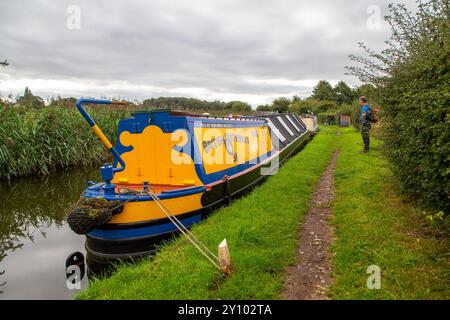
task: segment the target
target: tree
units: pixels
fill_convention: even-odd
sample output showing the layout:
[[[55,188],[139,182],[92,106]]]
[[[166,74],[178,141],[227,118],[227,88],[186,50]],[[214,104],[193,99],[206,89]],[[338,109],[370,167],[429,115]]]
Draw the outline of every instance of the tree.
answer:
[[[229,109],[233,112],[240,112],[247,111],[251,111],[251,106],[247,103],[240,101],[230,101],[232,102],[228,102],[225,108],[228,109]]]
[[[339,104],[351,104],[355,97],[355,92],[343,81],[339,81],[334,88],[334,93],[336,101]]]
[[[31,91],[27,86],[24,91],[24,95],[19,97],[17,101],[18,104],[30,106],[35,107],[43,107],[44,105],[44,101],[41,97],[37,96],[34,96]]]
[[[375,95],[376,88],[371,84],[363,84],[363,85],[356,87],[355,91],[354,89],[355,94],[355,98],[358,98],[362,96],[370,97]]]
[[[318,82],[318,84],[314,87],[313,92],[311,98],[319,100],[324,100],[335,101],[335,96],[334,91],[331,85],[328,81],[324,80],[322,80]]]
[[[294,95],[292,99],[291,103],[302,101],[302,100],[299,96],[295,95]]]
[[[271,106],[266,104],[267,105],[258,105],[256,109],[258,111],[272,111]]]
[[[290,101],[289,99],[284,97],[282,97],[275,99],[272,103],[272,109],[280,113],[288,111],[289,105],[290,105]]]
[[[293,100],[289,106],[289,112],[294,112],[300,114],[305,114],[311,112],[311,109],[307,102],[302,100],[295,100],[294,102]]]
[[[320,100],[309,98],[298,102],[294,102],[290,104],[290,109],[298,113],[308,113],[312,112],[315,114],[326,112],[333,112],[337,110],[339,106],[336,102],[332,101],[324,100]]]
[[[385,18],[391,29],[391,36],[386,42],[387,48],[380,52],[369,49],[362,43],[358,44],[365,52],[364,56],[350,55],[350,59],[356,64],[348,67],[349,73],[358,77],[364,83],[374,87],[374,97],[380,106],[381,111],[382,133],[385,154],[390,161],[394,172],[406,192],[426,206],[432,209],[450,212],[450,204],[448,200],[448,193],[450,189],[450,160],[449,156],[450,134],[449,108],[450,98],[448,89],[450,85],[450,63],[448,57],[450,50],[450,13],[448,0],[430,0],[426,2],[419,0],[416,13],[412,13],[403,4],[389,5],[390,14]],[[450,224],[450,214],[443,220]]]

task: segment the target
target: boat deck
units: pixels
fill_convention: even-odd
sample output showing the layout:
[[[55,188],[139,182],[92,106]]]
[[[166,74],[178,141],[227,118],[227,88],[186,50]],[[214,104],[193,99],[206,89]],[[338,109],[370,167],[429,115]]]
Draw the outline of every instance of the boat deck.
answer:
[[[188,190],[199,186],[192,185],[184,186],[177,185],[157,184],[149,184],[149,190],[156,195],[160,195],[164,193],[176,192],[186,190]],[[121,194],[132,193],[129,191],[141,192],[145,189],[142,184],[116,184],[116,193]]]

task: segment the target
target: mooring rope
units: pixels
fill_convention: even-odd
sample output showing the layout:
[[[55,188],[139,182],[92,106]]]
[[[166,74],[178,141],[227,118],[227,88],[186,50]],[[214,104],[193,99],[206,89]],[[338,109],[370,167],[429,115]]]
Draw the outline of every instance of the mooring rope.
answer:
[[[204,245],[189,229],[190,228],[185,227],[182,223],[176,216],[172,214],[172,216],[174,219],[176,221],[186,230],[189,235],[193,238],[202,246],[203,246],[206,251],[210,254],[217,260],[219,260],[219,259],[213,252],[209,250],[209,248]],[[154,198],[155,196],[159,204],[165,208],[168,213],[170,213],[169,209],[165,206],[163,202],[155,195],[157,194],[153,194]]]
[[[139,191],[124,187],[119,188],[119,193],[123,193],[136,194],[136,196],[126,200],[124,203],[134,200],[141,195],[146,194],[150,196],[160,209],[175,226],[186,238],[187,240],[191,242],[198,251],[219,270],[221,269],[218,263],[220,259],[207,247],[173,214],[170,211],[156,194],[150,191],[150,189]]]
[[[220,259],[206,247],[199,239],[195,237],[192,233],[175,215],[171,214],[167,207],[163,203],[157,196],[157,195],[148,190],[144,190],[152,198],[162,211],[176,227],[194,246],[201,253],[219,270],[221,269],[218,263]]]

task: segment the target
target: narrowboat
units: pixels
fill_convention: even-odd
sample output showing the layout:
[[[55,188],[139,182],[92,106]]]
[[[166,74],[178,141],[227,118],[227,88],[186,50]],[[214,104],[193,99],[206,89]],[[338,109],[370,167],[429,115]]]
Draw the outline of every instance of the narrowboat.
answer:
[[[153,253],[155,242],[173,235],[177,229],[148,191],[157,196],[161,203],[187,227],[199,222],[215,208],[229,203],[231,199],[240,195],[277,171],[278,165],[297,152],[309,141],[311,133],[297,114],[275,114],[262,117],[254,116],[234,116],[222,117],[199,115],[167,110],[157,110],[133,113],[131,117],[119,121],[116,141],[114,147],[84,108],[84,104],[115,104],[114,100],[78,99],[77,108],[114,158],[112,165],[106,164],[99,168],[103,182],[90,182],[81,197],[85,199],[101,199],[111,202],[123,204],[119,211],[112,214],[110,219],[86,233],[86,249],[88,254],[99,259],[140,257]]]
[[[311,136],[313,136],[317,133],[319,129],[318,125],[318,121],[317,116],[310,114],[312,115],[306,114],[304,114],[300,116],[300,118],[305,125],[306,125],[307,129],[311,132]]]

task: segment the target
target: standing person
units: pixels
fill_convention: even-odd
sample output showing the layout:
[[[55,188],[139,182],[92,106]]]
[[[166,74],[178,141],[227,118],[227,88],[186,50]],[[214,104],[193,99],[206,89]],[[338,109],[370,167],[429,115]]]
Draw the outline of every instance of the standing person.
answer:
[[[364,146],[363,152],[366,153],[369,151],[370,139],[370,133],[371,125],[369,119],[369,115],[370,117],[371,110],[367,102],[367,97],[363,96],[359,98],[359,103],[361,107],[360,116],[361,133]]]

